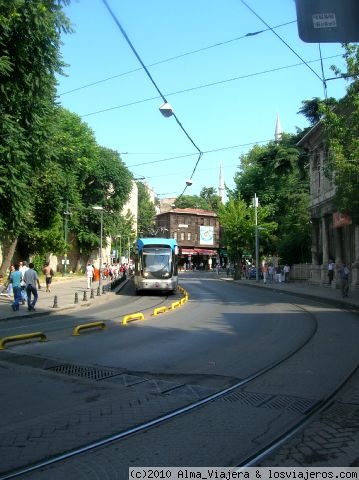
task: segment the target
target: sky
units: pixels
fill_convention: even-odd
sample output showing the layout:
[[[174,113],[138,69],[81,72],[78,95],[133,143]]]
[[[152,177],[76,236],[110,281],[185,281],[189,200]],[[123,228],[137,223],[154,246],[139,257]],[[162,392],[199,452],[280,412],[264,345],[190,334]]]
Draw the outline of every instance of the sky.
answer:
[[[299,39],[294,0],[74,0],[64,9],[75,31],[62,37],[61,56],[67,66],[64,70],[67,75],[58,77],[58,99],[61,105],[80,116],[91,128],[99,145],[118,151],[134,177],[147,183],[159,199],[187,195],[198,195],[204,187],[219,188],[219,173],[221,164],[225,185],[234,189],[234,177],[239,168],[241,155],[248,153],[255,144],[265,144],[274,139],[277,115],[284,133],[293,133],[308,126],[306,118],[298,113],[303,101],[317,97],[324,98],[323,77],[329,79],[335,77],[330,68],[333,64],[344,69],[340,43],[306,43]],[[343,98],[347,84],[344,79],[327,80],[327,96]],[[164,98],[169,102],[177,117],[165,118],[159,110]],[[189,178],[193,182],[190,187],[186,183]]]

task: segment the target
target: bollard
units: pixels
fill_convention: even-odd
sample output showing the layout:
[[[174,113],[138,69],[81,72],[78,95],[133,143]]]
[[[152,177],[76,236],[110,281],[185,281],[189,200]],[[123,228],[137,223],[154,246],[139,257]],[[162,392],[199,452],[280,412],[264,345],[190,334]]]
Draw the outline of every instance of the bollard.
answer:
[[[98,287],[97,290],[97,296],[100,296],[101,295],[100,291],[100,287]]]
[[[102,289],[102,294],[105,294],[106,293],[105,288],[105,286],[103,286]]]
[[[83,301],[87,301],[87,293],[85,290],[83,293]]]
[[[90,299],[94,299],[94,290],[92,289],[91,288]]]
[[[79,293],[75,292],[75,297],[74,302],[76,305],[79,301],[78,298],[78,294]]]
[[[58,308],[58,301],[57,296],[54,296],[54,299],[53,308]]]

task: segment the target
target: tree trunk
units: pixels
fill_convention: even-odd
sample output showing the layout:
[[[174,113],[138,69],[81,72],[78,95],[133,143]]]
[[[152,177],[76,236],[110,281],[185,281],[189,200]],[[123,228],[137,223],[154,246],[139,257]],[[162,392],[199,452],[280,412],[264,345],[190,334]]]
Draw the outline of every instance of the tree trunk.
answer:
[[[13,258],[16,247],[17,245],[18,239],[17,237],[15,238],[5,238],[4,237],[2,246],[3,254],[3,260],[0,269],[0,274],[5,275],[7,270],[10,266]]]

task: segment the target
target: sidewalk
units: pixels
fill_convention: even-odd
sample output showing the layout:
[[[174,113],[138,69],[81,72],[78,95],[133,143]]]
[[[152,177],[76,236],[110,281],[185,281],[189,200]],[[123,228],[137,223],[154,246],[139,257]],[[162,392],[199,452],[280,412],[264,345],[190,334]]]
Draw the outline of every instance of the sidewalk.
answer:
[[[280,283],[268,283],[264,284],[262,279],[258,282],[254,279],[248,280],[246,279],[234,280],[230,277],[221,276],[222,280],[234,281],[236,283],[252,287],[269,289],[270,290],[283,292],[306,298],[311,298],[320,301],[342,308],[357,310],[359,310],[359,289],[351,289],[349,292],[349,296],[344,298],[342,297],[341,290],[333,286],[312,284],[308,282],[299,282],[291,281],[287,283],[284,282]]]
[[[28,311],[28,304],[20,305],[20,311],[13,312],[11,305],[13,301],[13,297],[10,298],[3,294],[0,295],[0,321],[19,317],[44,315],[81,307],[99,303],[109,297],[115,295],[115,291],[111,292],[110,287],[111,282],[108,280],[102,280],[102,287],[104,287],[105,293],[102,292],[103,288],[98,296],[98,290],[99,282],[93,282],[92,290],[87,288],[87,280],[85,276],[68,276],[64,277],[55,277],[51,286],[51,292],[46,292],[46,287],[45,283],[40,281],[41,288],[38,292],[39,297],[35,307],[36,312]],[[91,292],[93,292],[93,298],[91,298]],[[123,281],[120,285],[124,285]]]

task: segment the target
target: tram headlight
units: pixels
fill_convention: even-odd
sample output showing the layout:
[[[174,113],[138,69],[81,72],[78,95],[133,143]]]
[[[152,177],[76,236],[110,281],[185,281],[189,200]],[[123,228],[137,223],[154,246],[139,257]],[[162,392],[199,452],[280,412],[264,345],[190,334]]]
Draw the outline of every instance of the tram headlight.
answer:
[[[147,273],[149,272],[144,272],[143,275],[143,277],[147,278],[149,274]]]

